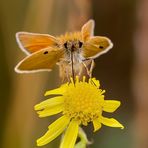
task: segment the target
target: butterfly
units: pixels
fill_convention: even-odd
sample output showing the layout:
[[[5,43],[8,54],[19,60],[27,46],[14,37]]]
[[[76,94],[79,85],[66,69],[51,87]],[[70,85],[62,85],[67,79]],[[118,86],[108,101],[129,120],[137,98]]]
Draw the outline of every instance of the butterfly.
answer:
[[[27,55],[23,60],[19,62],[15,68],[15,71],[19,73],[30,73],[42,71],[51,71],[56,64],[59,66],[60,76],[63,80],[68,79],[72,76],[73,77],[76,75],[82,76],[85,73],[91,77],[92,71],[94,67],[94,59],[105,53],[110,49],[114,46],[113,45],[110,39],[106,37],[102,36],[94,36],[94,27],[95,23],[94,20],[90,20],[84,24],[79,32],[68,32],[63,35],[62,35],[55,37],[51,35],[47,34],[43,34],[23,32],[17,32],[16,35],[16,39],[19,46],[22,51]]]

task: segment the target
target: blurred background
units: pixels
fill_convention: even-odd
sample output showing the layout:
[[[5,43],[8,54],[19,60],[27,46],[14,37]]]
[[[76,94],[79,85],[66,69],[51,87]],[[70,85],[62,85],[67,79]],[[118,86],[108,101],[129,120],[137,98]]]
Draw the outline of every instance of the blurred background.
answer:
[[[35,140],[46,132],[48,125],[57,117],[39,119],[33,108],[35,104],[45,99],[43,95],[46,90],[54,88],[58,86],[58,69],[56,68],[50,73],[46,72],[31,74],[18,74],[14,72],[14,67],[21,59],[25,57],[24,53],[18,48],[15,37],[15,33],[19,31],[23,31],[41,33],[48,33],[54,35],[59,35],[67,31],[80,30],[81,26],[89,19],[92,18],[96,21],[95,31],[95,35],[106,36],[110,38],[114,44],[114,47],[107,54],[103,55],[95,60],[96,64],[93,75],[100,80],[103,89],[106,89],[106,99],[116,99],[121,101],[122,105],[115,113],[111,115],[120,121],[125,126],[125,130],[116,129],[103,126],[98,132],[94,133],[87,128],[86,131],[89,139],[95,142],[88,147],[97,148],[148,148],[148,0],[142,0],[78,0],[1,0],[0,3],[0,83],[0,148],[37,148]],[[42,148],[58,148],[60,137],[49,144]]]

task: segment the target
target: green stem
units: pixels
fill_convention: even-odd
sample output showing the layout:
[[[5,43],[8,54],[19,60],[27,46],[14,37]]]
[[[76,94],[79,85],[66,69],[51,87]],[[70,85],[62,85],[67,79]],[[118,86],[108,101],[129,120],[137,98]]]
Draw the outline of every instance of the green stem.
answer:
[[[74,148],[86,148],[86,147],[89,142],[85,133],[82,128],[79,128],[79,132],[78,136],[80,137],[80,141],[76,144]]]

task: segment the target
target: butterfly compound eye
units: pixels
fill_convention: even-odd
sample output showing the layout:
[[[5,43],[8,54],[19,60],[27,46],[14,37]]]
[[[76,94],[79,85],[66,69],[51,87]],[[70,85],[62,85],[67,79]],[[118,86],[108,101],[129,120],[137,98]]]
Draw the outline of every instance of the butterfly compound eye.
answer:
[[[83,44],[80,40],[79,43],[79,48],[81,48]]]
[[[67,50],[67,42],[66,43],[65,41],[64,46]]]

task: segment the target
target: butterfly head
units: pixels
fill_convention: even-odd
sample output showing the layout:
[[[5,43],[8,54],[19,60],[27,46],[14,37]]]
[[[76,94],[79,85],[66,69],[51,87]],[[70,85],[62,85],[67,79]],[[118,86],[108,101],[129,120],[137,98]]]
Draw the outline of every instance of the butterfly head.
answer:
[[[63,45],[63,48],[68,52],[73,52],[78,51],[82,48],[83,44],[83,42],[78,40],[70,40],[66,41]]]

